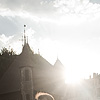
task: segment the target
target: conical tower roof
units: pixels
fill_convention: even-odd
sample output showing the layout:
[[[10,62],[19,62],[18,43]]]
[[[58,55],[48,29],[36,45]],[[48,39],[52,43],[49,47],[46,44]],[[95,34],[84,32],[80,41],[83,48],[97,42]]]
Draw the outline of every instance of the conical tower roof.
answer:
[[[55,61],[54,67],[59,70],[64,69],[64,67],[60,60],[57,58],[56,63]]]
[[[54,67],[52,65],[40,55],[38,54],[34,54],[34,53],[31,49],[28,43],[27,41],[26,43],[26,37],[24,33],[24,45],[22,49],[22,53],[20,55],[16,56],[16,60],[15,58],[14,60],[7,70],[4,74],[2,78],[0,80],[0,94],[10,93],[13,92],[20,91],[21,87],[21,75],[20,71],[22,67],[27,67],[27,66],[32,68],[32,70],[33,74],[32,72],[33,78],[32,76],[33,81],[33,85],[34,89],[43,91],[52,91],[53,88],[54,90],[54,85],[51,84],[54,83],[52,84],[60,83],[57,81],[59,80],[55,81],[57,77],[56,72],[54,69],[55,66],[55,68],[60,69],[58,68],[63,68],[63,66],[59,59],[58,58],[54,66]],[[25,31],[24,32],[25,34]],[[59,76],[59,73],[58,74]]]
[[[24,45],[22,51],[23,52],[19,55],[19,59],[21,63],[20,66],[33,66],[33,59],[34,53],[31,49],[28,43],[27,43],[25,44]]]
[[[31,66],[33,73],[33,79],[34,87],[36,90],[41,89],[42,89],[44,85],[44,88],[46,83],[45,84],[44,79],[48,79],[49,76],[51,78],[52,76],[51,75],[53,68],[53,66],[46,60],[41,56],[38,54],[34,54],[32,50],[31,51],[30,47],[28,43],[25,44],[24,45],[22,51],[22,53],[20,55],[16,56],[16,58],[9,67],[0,80],[0,94],[8,93],[16,91],[20,91],[21,87],[20,88],[21,84],[20,86],[21,82],[20,71],[22,67],[24,67]],[[47,80],[46,82],[48,82]]]

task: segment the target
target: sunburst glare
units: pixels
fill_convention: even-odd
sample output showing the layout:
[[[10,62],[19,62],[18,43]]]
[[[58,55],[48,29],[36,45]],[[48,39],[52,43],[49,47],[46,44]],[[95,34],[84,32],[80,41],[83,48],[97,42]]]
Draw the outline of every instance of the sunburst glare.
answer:
[[[78,84],[79,84],[81,80],[79,76],[80,75],[78,75],[75,73],[65,73],[65,83],[68,84],[75,84],[73,85]]]

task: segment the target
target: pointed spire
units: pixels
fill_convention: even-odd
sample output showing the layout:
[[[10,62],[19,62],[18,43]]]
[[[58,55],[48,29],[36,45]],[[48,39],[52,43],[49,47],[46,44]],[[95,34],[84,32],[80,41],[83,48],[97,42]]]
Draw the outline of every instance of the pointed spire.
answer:
[[[26,43],[26,38],[25,29],[26,25],[24,25],[24,46]]]
[[[38,48],[38,53],[40,56],[40,50]]]
[[[31,49],[28,43],[28,35],[27,37],[25,31],[26,25],[24,25],[24,29],[23,40],[23,44],[22,53],[20,54],[25,54],[26,56],[29,52],[29,54],[34,54],[34,53]]]
[[[27,45],[28,43],[28,35],[27,37]]]
[[[58,54],[57,56],[57,60],[60,60],[58,58]]]
[[[62,63],[61,62],[57,56],[57,59],[54,65],[55,68],[59,69],[63,69],[64,67]]]

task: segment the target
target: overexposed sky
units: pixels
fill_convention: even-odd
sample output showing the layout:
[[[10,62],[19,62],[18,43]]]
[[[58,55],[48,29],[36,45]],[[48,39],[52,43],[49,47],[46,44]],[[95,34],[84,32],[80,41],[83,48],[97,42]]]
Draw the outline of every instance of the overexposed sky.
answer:
[[[39,47],[40,53],[40,54],[52,64],[54,64],[57,58],[58,57],[64,65],[65,66],[68,73],[71,74],[76,75],[76,77],[80,77],[83,78],[87,77],[94,72],[99,73],[100,73],[99,68],[100,70],[100,1],[98,0],[12,0],[0,0],[0,48],[5,47],[9,48],[13,48],[17,53],[20,53],[22,48],[22,42],[20,41],[22,37],[23,33],[23,27],[25,23],[27,25],[26,30],[26,32],[27,36],[28,34],[30,47],[34,50],[35,53],[37,53]]]

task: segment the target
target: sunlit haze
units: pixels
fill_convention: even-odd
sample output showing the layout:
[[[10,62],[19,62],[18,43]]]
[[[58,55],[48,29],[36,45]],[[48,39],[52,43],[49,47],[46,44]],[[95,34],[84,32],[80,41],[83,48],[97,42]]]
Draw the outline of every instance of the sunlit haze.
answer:
[[[46,59],[52,64],[54,64],[57,58],[58,57],[66,69],[65,80],[66,83],[76,83],[85,78],[89,78],[89,77],[93,72],[100,73],[99,69],[100,67],[100,2],[96,0],[90,0],[92,1],[86,0],[34,0],[32,5],[31,1],[30,0],[26,2],[22,1],[20,2],[16,2],[11,0],[7,0],[10,2],[0,0],[0,31],[0,48],[5,47],[9,49],[13,48],[16,53],[20,55],[22,48],[22,41],[21,41],[23,33],[24,28],[23,27],[24,23],[27,27],[26,28],[26,34],[28,37],[29,41],[28,41],[31,48],[35,53],[38,53],[38,49],[39,49],[40,55],[44,57]],[[19,1],[21,0],[16,0]]]

